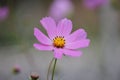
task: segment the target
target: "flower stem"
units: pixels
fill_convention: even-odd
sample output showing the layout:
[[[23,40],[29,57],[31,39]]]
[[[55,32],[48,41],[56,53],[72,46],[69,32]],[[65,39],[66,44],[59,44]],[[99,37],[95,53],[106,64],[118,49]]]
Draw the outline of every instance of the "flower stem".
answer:
[[[54,80],[54,75],[56,66],[57,60],[56,58],[54,64],[53,68],[51,80]]]
[[[47,80],[49,80],[49,75],[50,69],[54,60],[56,59],[54,58],[53,57],[49,64],[47,75]]]

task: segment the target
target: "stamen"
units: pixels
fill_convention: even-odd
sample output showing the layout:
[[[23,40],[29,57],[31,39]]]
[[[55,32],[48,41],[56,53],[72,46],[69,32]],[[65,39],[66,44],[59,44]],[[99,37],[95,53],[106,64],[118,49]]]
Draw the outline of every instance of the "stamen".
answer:
[[[54,47],[59,48],[63,48],[65,44],[65,41],[64,36],[57,36],[53,39],[53,43]]]

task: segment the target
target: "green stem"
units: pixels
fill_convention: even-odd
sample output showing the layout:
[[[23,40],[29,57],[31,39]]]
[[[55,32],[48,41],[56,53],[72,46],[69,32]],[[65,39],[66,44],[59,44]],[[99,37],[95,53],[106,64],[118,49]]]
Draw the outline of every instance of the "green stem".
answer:
[[[49,80],[49,75],[50,69],[55,58],[52,58],[52,59],[49,64],[47,75],[47,80]]]
[[[54,80],[54,75],[56,66],[57,60],[56,58],[55,60],[53,68],[52,75],[52,76],[51,80]]]

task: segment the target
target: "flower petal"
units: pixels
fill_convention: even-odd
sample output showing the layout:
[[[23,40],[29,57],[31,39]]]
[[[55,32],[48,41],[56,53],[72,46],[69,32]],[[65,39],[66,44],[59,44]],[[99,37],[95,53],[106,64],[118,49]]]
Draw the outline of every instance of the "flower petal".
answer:
[[[55,49],[54,52],[54,57],[58,59],[61,59],[63,54],[60,49]]]
[[[66,46],[65,47],[69,49],[73,49],[84,48],[89,46],[90,40],[88,39],[84,39],[74,42],[66,44]]]
[[[58,24],[57,28],[57,32],[58,36],[68,36],[71,32],[72,28],[72,24],[71,20],[69,20],[65,18],[66,19],[62,19]]]
[[[82,52],[80,51],[76,51],[68,49],[63,49],[63,53],[66,55],[72,56],[75,57],[83,55],[82,54]]]
[[[53,50],[53,47],[48,45],[38,44],[39,43],[34,43],[33,45],[36,49],[41,50]]]
[[[46,17],[41,20],[40,21],[40,22],[44,28],[45,28],[47,32],[49,37],[52,39],[56,36],[56,22],[54,21],[55,20],[50,17]]]
[[[84,29],[78,29],[77,31],[73,32],[70,36],[66,37],[67,44],[68,43],[70,43],[76,40],[77,41],[78,40],[85,39],[87,36],[87,34]]]
[[[39,28],[34,28],[34,35],[37,39],[39,41],[43,44],[51,45],[52,43],[53,42],[38,29]]]

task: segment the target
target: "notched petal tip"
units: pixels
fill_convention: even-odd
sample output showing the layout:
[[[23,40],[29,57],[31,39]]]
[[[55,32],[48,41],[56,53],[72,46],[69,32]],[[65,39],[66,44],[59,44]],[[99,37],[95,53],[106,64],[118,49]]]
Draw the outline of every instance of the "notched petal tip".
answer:
[[[65,22],[72,23],[72,21],[71,20],[67,18],[64,18],[59,21],[60,22],[64,22],[67,23]]]
[[[34,31],[39,30],[37,27],[34,27]]]
[[[81,28],[79,30],[80,34],[84,34],[85,35],[86,34],[87,36],[87,31],[86,33],[85,29]]]
[[[71,20],[67,18],[64,18],[60,20],[63,21],[72,23],[72,21]]]
[[[90,39],[86,39],[81,42],[83,42],[83,46],[81,46],[81,48],[85,48],[89,47],[90,43]],[[81,45],[82,45],[82,44],[81,43]]]
[[[86,46],[87,48],[90,44],[90,39],[87,39],[86,42],[87,46]]]
[[[71,56],[75,57],[79,57],[83,55],[83,52],[81,51],[76,52],[78,53],[73,53],[75,54]]]
[[[34,35],[35,37],[38,33],[39,32],[41,31],[36,27],[34,27]]]
[[[63,54],[60,50],[55,49],[54,52],[54,57],[57,59],[61,59]]]
[[[35,49],[40,50],[38,48],[38,44],[36,43],[34,43],[33,46]]]
[[[46,21],[46,20],[50,21],[48,20],[55,20],[53,18],[48,16],[49,17],[45,17],[40,20],[40,23],[42,23]]]
[[[86,32],[85,29],[81,28],[80,27],[81,32]]]
[[[38,43],[34,43],[33,46],[35,49],[39,50],[39,44]]]
[[[85,29],[81,28],[77,31],[79,33],[78,38],[78,40],[82,39],[86,39],[87,37],[87,31],[86,33]]]
[[[83,48],[85,48],[89,47],[90,43],[90,39],[85,39]]]
[[[69,49],[64,49],[63,52],[66,56],[67,55],[74,57],[78,57],[82,55],[83,53],[80,51],[73,50]]]
[[[42,26],[46,31],[48,35],[51,39],[55,36],[56,27],[56,23],[54,19],[51,17],[46,17],[42,19],[41,18],[40,22]]]
[[[61,20],[70,20],[68,18],[64,18]]]
[[[36,43],[34,43],[33,46],[34,47],[38,44]]]
[[[36,33],[37,30],[38,32],[38,28],[36,27],[34,27],[34,36]]]
[[[90,40],[88,39],[81,39],[81,40],[70,43],[65,46],[67,49],[72,49],[85,48],[89,46],[90,42]]]
[[[44,44],[51,45],[51,40],[43,33],[37,28],[35,26],[34,31],[34,35],[39,42]]]
[[[57,28],[58,35],[65,36],[67,36],[71,33],[72,29],[72,21],[66,18],[63,18],[65,19],[61,19],[58,23]]]

